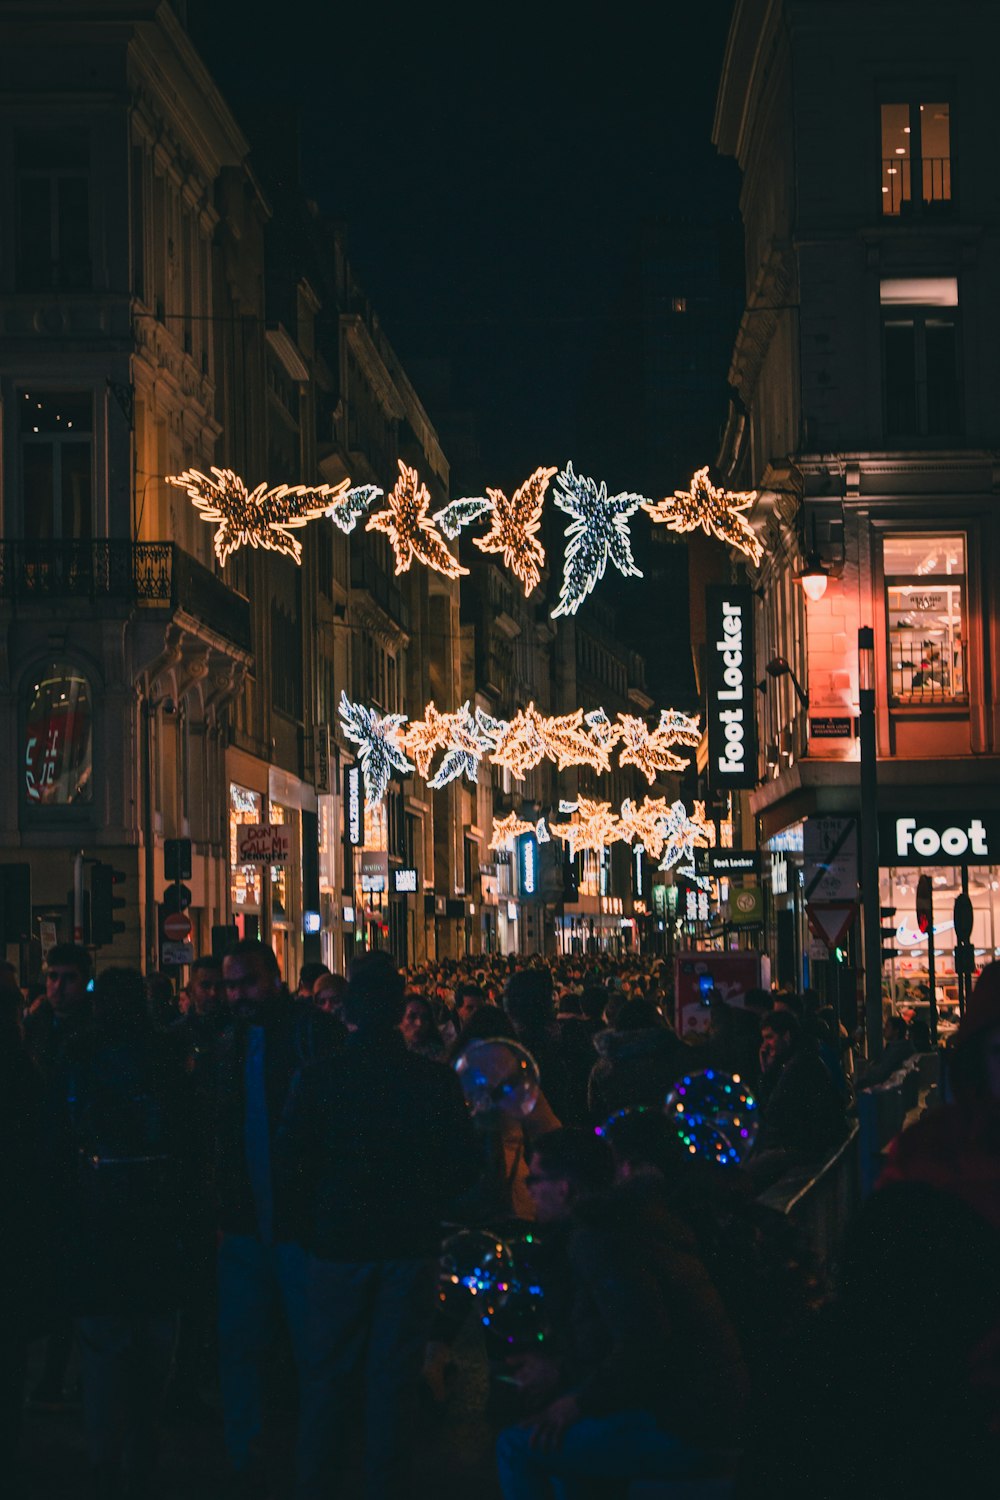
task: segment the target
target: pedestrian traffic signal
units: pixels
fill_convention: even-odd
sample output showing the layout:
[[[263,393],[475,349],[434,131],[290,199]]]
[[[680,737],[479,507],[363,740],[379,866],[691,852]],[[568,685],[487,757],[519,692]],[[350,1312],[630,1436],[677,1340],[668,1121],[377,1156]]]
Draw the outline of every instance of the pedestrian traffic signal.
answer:
[[[125,924],[115,918],[114,913],[126,905],[125,898],[114,896],[114,888],[126,880],[126,873],[99,862],[92,866],[90,884],[90,938],[93,945],[99,947],[113,942],[115,935],[125,931]]]

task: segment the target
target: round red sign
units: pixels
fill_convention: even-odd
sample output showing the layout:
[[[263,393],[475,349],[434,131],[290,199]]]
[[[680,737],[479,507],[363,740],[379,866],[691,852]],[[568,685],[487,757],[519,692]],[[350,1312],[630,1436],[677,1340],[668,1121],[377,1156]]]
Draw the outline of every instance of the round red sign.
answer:
[[[184,913],[171,913],[164,918],[163,925],[164,934],[167,939],[174,942],[182,942],[191,935],[192,926],[189,917]]]

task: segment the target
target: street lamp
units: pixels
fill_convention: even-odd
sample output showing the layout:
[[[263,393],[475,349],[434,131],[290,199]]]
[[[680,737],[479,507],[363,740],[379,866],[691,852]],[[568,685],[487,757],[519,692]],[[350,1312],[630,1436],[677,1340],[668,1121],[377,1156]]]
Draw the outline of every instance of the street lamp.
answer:
[[[879,897],[877,752],[876,738],[874,630],[869,626],[861,626],[858,631],[861,856],[861,882],[866,1041],[869,1059],[877,1059],[882,1049],[881,920]]]
[[[824,596],[826,591],[829,575],[817,552],[813,551],[809,556],[803,568],[794,574],[794,578],[802,587],[805,594],[810,601],[816,602]]]
[[[775,657],[767,662],[765,669],[769,676],[776,679],[786,676],[790,678],[800,703],[804,708],[808,709],[809,703],[809,696],[802,688],[793,669],[787,659],[783,657]],[[763,691],[764,684],[758,684],[759,689]]]

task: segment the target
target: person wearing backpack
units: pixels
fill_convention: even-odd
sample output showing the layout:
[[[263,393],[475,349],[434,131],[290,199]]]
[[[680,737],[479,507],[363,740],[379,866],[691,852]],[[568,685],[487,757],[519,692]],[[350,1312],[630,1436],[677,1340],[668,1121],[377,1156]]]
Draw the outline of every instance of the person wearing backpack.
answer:
[[[155,1030],[148,1014],[142,975],[130,968],[109,968],[97,980],[93,996],[93,1024],[68,1043],[56,1070],[59,1103],[52,1146],[59,1205],[56,1247],[75,1320],[81,1356],[85,1417],[95,1497],[149,1497],[157,1454],[158,1417],[172,1357],[183,1272],[192,1171],[186,1079],[174,1046]]]

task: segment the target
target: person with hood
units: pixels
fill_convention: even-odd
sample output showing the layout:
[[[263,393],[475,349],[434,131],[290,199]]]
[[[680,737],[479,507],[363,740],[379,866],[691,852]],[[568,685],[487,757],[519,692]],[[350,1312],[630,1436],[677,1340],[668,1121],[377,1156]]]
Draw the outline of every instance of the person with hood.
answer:
[[[594,1121],[603,1121],[619,1110],[643,1105],[660,1107],[675,1080],[690,1066],[690,1051],[648,999],[625,1000],[617,1011],[613,1027],[597,1033],[592,1042],[599,1056],[591,1071],[588,1087],[588,1112]]]

